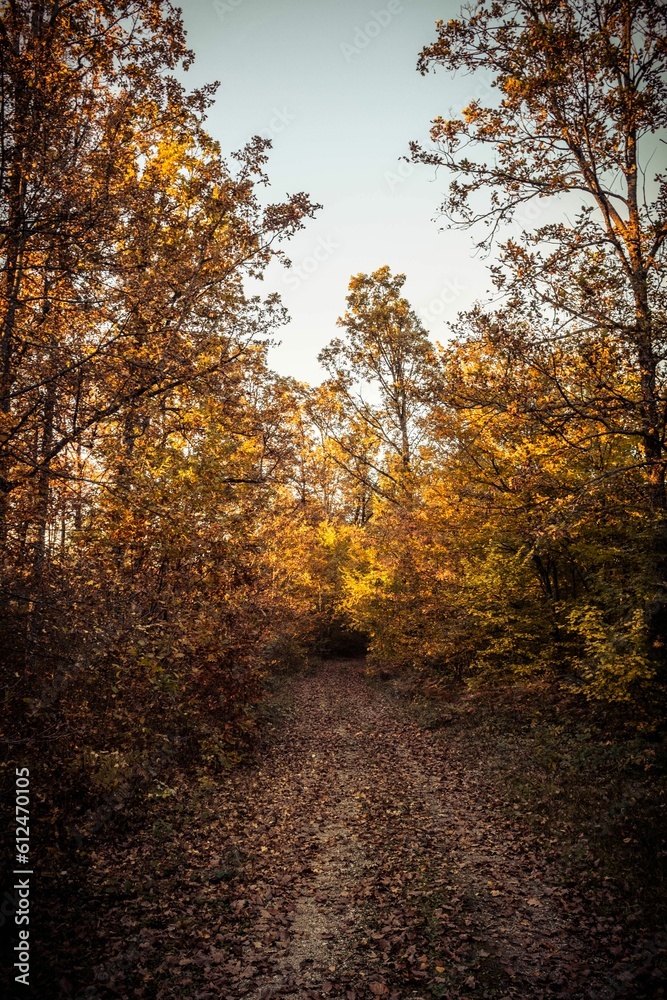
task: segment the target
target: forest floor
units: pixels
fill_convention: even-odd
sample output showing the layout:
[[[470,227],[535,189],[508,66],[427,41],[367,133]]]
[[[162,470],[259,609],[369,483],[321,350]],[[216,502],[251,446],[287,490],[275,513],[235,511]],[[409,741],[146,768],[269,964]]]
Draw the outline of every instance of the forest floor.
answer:
[[[519,780],[525,769],[513,748],[513,775],[502,771],[503,744],[492,726],[471,725],[475,702],[411,704],[388,683],[367,678],[363,661],[342,661],[282,679],[263,718],[263,743],[252,760],[215,779],[203,777],[185,800],[180,789],[163,801],[146,829],[93,855],[88,888],[70,889],[83,939],[96,942],[97,958],[83,960],[70,939],[72,962],[59,981],[62,996],[218,1000],[328,997],[332,1000],[571,997],[576,1000],[664,996],[664,937],[646,932],[641,913],[623,893],[622,883],[580,830],[571,827],[569,849],[563,846],[568,816],[541,812],[535,795],[529,802]],[[536,755],[548,798],[556,794],[547,763]]]

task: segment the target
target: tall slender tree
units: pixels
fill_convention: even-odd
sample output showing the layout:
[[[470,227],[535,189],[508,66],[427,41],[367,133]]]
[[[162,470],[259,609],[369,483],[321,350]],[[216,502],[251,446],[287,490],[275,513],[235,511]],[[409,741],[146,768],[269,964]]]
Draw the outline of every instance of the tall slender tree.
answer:
[[[452,220],[468,226],[485,218],[494,232],[525,200],[562,196],[568,206],[584,203],[574,222],[548,222],[524,236],[523,245],[511,240],[505,244],[499,280],[523,298],[531,295],[569,320],[573,332],[586,327],[619,338],[635,365],[637,377],[634,417],[645,460],[647,488],[654,507],[665,508],[665,396],[662,367],[665,356],[664,293],[662,286],[667,235],[667,176],[662,168],[662,134],[667,126],[667,52],[663,43],[667,28],[667,5],[643,0],[543,0],[500,5],[482,0],[466,9],[461,19],[438,23],[438,39],[422,51],[419,65],[423,74],[434,67],[492,72],[499,100],[491,107],[474,100],[457,119],[436,118],[430,132],[436,148],[413,147],[416,159],[448,168],[456,175],[443,208]],[[490,192],[489,208],[480,210],[476,193]]]
[[[425,330],[408,301],[401,294],[406,275],[392,275],[388,267],[384,266],[371,274],[360,274],[350,279],[347,310],[337,323],[346,331],[346,337],[334,339],[320,354],[320,360],[329,374],[328,387],[343,404],[344,408],[378,443],[381,454],[380,480],[396,483],[410,468],[423,431],[422,421],[433,349]],[[364,434],[352,436],[362,441]]]

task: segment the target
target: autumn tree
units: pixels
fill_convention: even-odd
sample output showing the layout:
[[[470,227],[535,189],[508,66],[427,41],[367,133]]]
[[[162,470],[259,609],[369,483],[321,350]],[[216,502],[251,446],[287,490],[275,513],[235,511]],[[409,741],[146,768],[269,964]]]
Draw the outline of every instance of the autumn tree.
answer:
[[[49,507],[54,483],[75,479],[105,422],[118,427],[121,449],[128,459],[156,404],[190,382],[205,387],[207,377],[234,366],[254,338],[264,336],[282,318],[278,304],[245,298],[243,275],[257,275],[276,252],[274,244],[294,231],[311,209],[304,195],[261,210],[254,190],[265,181],[266,141],[254,140],[238,156],[238,170],[232,171],[202,127],[214,86],[187,93],[172,73],[191,61],[178,11],[167,2],[38,4],[25,0],[4,10],[0,40],[3,123],[0,160],[2,201],[2,346],[0,456],[1,530],[5,571],[13,597],[23,601],[39,592],[46,554]]]
[[[664,38],[667,14],[665,4],[580,2],[499,5],[476,3],[461,19],[438,24],[438,39],[421,53],[421,72],[441,65],[450,70],[485,70],[493,74],[500,101],[490,108],[473,101],[458,119],[436,119],[431,130],[434,150],[413,149],[418,160],[444,166],[456,175],[443,209],[452,219],[467,226],[486,218],[494,232],[524,201],[565,196],[569,207],[577,197],[584,203],[574,222],[547,222],[524,236],[522,245],[510,239],[505,245],[497,281],[525,302],[527,298],[552,309],[565,325],[560,334],[575,339],[591,330],[603,337],[612,336],[635,369],[637,388],[622,406],[633,422],[627,429],[642,447],[649,499],[657,509],[665,508],[665,408],[660,366],[664,353],[664,300],[661,285],[667,229],[665,173],[649,176],[650,164],[667,121]],[[476,193],[490,191],[489,209],[480,212]],[[614,388],[602,385],[599,392],[610,402]],[[580,397],[574,392],[570,411],[576,412]]]
[[[626,626],[641,634],[658,660],[664,645],[667,572],[665,524],[665,385],[664,280],[667,180],[659,158],[667,116],[664,43],[667,9],[663,3],[548,2],[499,5],[482,1],[465,8],[459,18],[437,24],[437,40],[422,51],[418,68],[490,73],[499,98],[494,102],[472,101],[457,118],[438,118],[432,123],[430,149],[413,144],[414,159],[446,170],[454,176],[442,209],[452,225],[488,225],[482,246],[501,240],[494,277],[505,303],[495,314],[480,306],[459,324],[459,338],[446,355],[444,394],[465,423],[473,479],[485,479],[498,498],[521,482],[534,481],[533,508],[551,493],[566,516],[559,529],[548,515],[539,519],[543,542],[531,551],[542,587],[558,601],[567,589],[590,586],[598,578],[592,538],[575,559],[572,552],[591,524],[621,519],[624,552],[635,552],[634,569],[621,575],[635,592],[628,604],[608,595],[599,630],[611,627],[612,604],[627,607]],[[502,232],[524,203],[538,198],[543,218],[535,228],[508,239]],[[483,456],[481,426],[501,434]],[[532,468],[516,461],[522,437],[532,456]],[[561,537],[570,555],[556,554],[555,538]],[[652,568],[648,576],[637,568],[643,562]],[[610,541],[598,537],[601,552]]]
[[[353,462],[365,464],[369,472],[377,475],[377,488],[384,492],[395,487],[410,469],[423,432],[422,418],[426,395],[432,351],[426,332],[408,301],[401,294],[406,275],[393,275],[385,265],[370,275],[360,274],[351,279],[347,301],[347,311],[337,322],[345,331],[345,337],[335,339],[321,352],[319,359],[330,376],[325,384],[352,420],[363,428],[361,435],[353,433],[346,443],[339,437],[339,444]],[[379,449],[378,460],[364,459],[355,447],[354,440],[362,440],[369,435],[376,441]]]

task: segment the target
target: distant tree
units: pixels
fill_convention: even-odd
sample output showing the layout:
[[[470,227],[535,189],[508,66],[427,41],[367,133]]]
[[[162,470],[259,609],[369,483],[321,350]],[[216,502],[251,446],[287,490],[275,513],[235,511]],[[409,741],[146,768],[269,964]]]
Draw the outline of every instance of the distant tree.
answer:
[[[350,280],[346,312],[337,322],[346,332],[345,338],[335,338],[318,356],[329,375],[326,386],[338,400],[351,422],[362,426],[362,433],[355,432],[344,446],[354,458],[354,440],[365,441],[365,452],[368,453],[367,435],[376,440],[384,458],[382,466],[375,469],[386,480],[395,481],[410,468],[424,428],[422,421],[433,354],[433,348],[420,321],[401,292],[405,279],[404,275],[393,276],[386,265],[369,275],[359,274]]]

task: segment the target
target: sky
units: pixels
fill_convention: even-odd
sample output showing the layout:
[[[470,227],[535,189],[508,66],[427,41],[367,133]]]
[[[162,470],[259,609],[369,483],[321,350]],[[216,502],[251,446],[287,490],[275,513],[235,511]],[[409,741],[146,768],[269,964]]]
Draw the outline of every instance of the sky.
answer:
[[[475,232],[442,231],[444,220],[437,217],[447,180],[431,168],[403,162],[411,139],[427,140],[430,121],[437,115],[457,114],[472,98],[488,96],[490,80],[475,76],[452,77],[443,70],[422,77],[415,69],[420,49],[435,38],[435,20],[458,16],[459,0],[253,0],[180,0],[189,43],[197,57],[185,80],[192,86],[220,80],[216,103],[209,111],[208,130],[228,157],[257,133],[273,139],[268,168],[271,200],[281,201],[286,194],[304,191],[324,207],[285,248],[294,265],[288,270],[275,263],[267,272],[261,291],[279,291],[292,319],[278,333],[281,344],[270,351],[270,363],[279,373],[315,384],[324,377],[316,355],[339,332],[335,320],[343,313],[350,276],[389,265],[394,273],[406,273],[404,292],[435,341],[447,340],[449,322],[476,300],[490,297],[489,263],[475,252]]]

